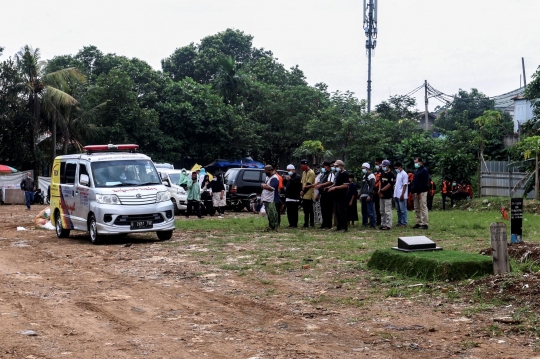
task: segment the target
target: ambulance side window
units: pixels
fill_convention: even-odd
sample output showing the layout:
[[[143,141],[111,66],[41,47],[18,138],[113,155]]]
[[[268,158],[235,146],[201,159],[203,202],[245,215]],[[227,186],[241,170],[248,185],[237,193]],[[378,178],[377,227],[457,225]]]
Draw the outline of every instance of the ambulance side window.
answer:
[[[65,175],[65,184],[74,184],[75,182],[76,170],[77,164],[75,163],[68,163],[66,164]]]
[[[66,164],[65,162],[61,162],[60,167],[60,176],[59,174],[60,182],[61,184],[65,184],[65,178]]]

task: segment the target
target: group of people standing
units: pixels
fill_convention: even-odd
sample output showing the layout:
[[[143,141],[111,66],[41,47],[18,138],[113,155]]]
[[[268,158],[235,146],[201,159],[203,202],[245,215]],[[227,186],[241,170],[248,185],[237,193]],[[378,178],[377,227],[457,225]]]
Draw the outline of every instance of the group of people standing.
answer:
[[[191,213],[194,211],[198,218],[202,218],[201,203],[204,205],[204,213],[213,216],[217,210],[218,218],[223,218],[226,205],[226,199],[225,186],[221,176],[215,176],[210,179],[210,175],[206,174],[205,170],[203,169],[199,171],[193,171],[190,178],[186,181],[187,199],[187,210],[185,215],[187,219]]]
[[[462,200],[466,199],[468,200],[472,198],[473,194],[472,187],[469,181],[463,180],[460,183],[456,180],[451,180],[448,176],[443,179],[441,190],[442,202],[442,209],[446,211],[446,199],[450,197],[451,203],[451,207],[454,207],[456,200]]]
[[[374,171],[368,162],[362,164],[362,173],[358,179],[358,186],[354,175],[346,170],[344,162],[340,160],[322,162],[322,166],[314,165],[312,169],[306,160],[301,160],[300,173],[296,172],[296,167],[291,164],[287,166],[288,176],[286,176],[285,199],[289,229],[298,227],[300,204],[304,214],[303,228],[314,228],[316,224],[320,224],[320,230],[333,230],[346,232],[350,225],[354,226],[354,222],[358,220],[357,200],[361,202],[362,226],[387,230],[392,229],[392,210],[395,206],[398,217],[397,227],[406,227],[408,223],[407,205],[409,193],[413,198],[417,224],[412,228],[428,229],[428,211],[427,206],[428,194],[431,188],[428,170],[423,165],[421,158],[415,158],[415,172],[412,181],[399,161],[392,166],[389,160],[376,160]],[[268,217],[269,225],[267,230],[274,230],[278,228],[281,201],[279,195],[279,179],[274,167],[268,165],[264,168],[268,179],[262,185],[262,198]]]

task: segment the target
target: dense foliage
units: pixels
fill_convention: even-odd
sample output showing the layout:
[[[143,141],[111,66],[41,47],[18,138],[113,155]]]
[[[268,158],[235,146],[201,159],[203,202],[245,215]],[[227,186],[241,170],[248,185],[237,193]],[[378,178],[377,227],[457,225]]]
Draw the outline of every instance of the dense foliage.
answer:
[[[13,58],[4,59],[0,64],[0,163],[20,168],[47,168],[55,154],[79,152],[83,145],[93,143],[136,143],[155,160],[183,165],[197,161],[204,165],[217,158],[252,157],[260,161],[284,166],[305,156],[314,161],[341,157],[352,171],[357,170],[363,162],[381,158],[402,161],[407,169],[413,169],[413,158],[420,155],[432,173],[465,179],[475,176],[481,153],[485,159],[506,159],[508,155],[502,144],[502,136],[512,132],[512,120],[507,114],[494,113],[494,102],[474,88],[469,92],[460,90],[451,104],[445,106],[435,124],[440,137],[436,138],[419,127],[415,100],[407,96],[394,96],[376,106],[374,112],[367,114],[365,102],[347,91],[329,92],[325,83],[310,86],[299,66],[286,69],[269,50],[252,46],[253,37],[238,30],[229,29],[177,49],[161,62],[162,71],[155,70],[141,59],[103,53],[94,46],[84,47],[75,55],[59,55],[45,62],[41,61],[38,51],[26,46]]]

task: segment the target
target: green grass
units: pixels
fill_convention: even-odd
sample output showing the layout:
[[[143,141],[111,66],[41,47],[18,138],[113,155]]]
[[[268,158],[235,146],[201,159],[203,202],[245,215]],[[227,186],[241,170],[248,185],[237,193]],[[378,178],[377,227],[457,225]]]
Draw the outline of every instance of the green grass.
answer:
[[[383,249],[374,252],[368,264],[368,268],[391,271],[399,273],[403,275],[415,277],[428,280],[461,280],[491,274],[492,272],[492,261],[490,257],[470,253],[446,250],[436,251],[415,252],[407,253],[389,249]]]
[[[427,291],[427,288],[404,290],[404,286],[419,282],[418,279],[412,279],[398,274],[373,271],[367,268],[367,263],[376,250],[387,249],[397,245],[397,236],[409,236],[424,235],[435,241],[437,245],[444,248],[445,255],[451,251],[458,251],[473,254],[490,247],[490,236],[489,227],[492,222],[506,222],[509,234],[510,222],[503,220],[497,206],[492,206],[493,210],[482,210],[481,200],[471,202],[478,209],[441,211],[435,209],[429,213],[429,230],[416,230],[411,228],[415,223],[414,212],[409,210],[409,228],[394,228],[390,231],[366,230],[357,224],[347,234],[308,229],[287,229],[287,217],[282,215],[282,224],[278,232],[263,232],[267,225],[267,220],[251,214],[243,214],[236,219],[234,212],[228,212],[224,218],[177,220],[177,230],[187,235],[187,239],[180,241],[162,242],[170,251],[177,251],[196,259],[202,264],[228,271],[258,279],[258,272],[268,280],[273,280],[272,276],[277,276],[292,272],[310,271],[311,275],[331,271],[337,273],[335,280],[358,281],[355,277],[359,270],[368,270],[379,278],[392,274],[397,277],[395,283],[383,283],[385,287],[379,290],[390,295],[404,295]],[[525,241],[538,241],[540,230],[540,215],[524,213],[523,237]],[[517,267],[523,271],[537,268],[535,264],[528,263]],[[187,244],[194,244],[202,250],[184,250]],[[420,281],[425,283],[435,279],[426,277]],[[310,269],[303,269],[302,265],[309,265]],[[394,211],[394,225],[397,217]],[[299,223],[303,223],[302,214]]]

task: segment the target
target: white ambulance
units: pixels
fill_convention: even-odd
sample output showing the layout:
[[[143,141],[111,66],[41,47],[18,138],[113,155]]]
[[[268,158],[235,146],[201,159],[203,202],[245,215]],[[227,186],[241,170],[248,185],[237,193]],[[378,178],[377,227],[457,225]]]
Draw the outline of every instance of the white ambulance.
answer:
[[[149,156],[135,152],[139,145],[125,144],[127,145],[96,145],[84,147],[85,154],[59,156],[54,159],[51,182],[51,221],[55,224],[57,237],[69,237],[70,230],[89,231],[91,243],[98,244],[102,242],[104,235],[136,233],[143,232],[156,232],[160,240],[169,240],[175,227],[174,208],[169,192],[162,182]]]

